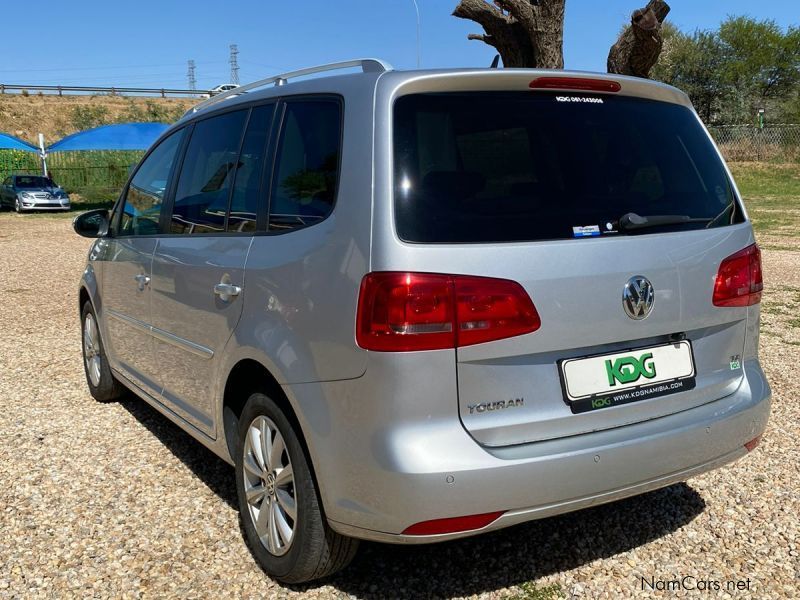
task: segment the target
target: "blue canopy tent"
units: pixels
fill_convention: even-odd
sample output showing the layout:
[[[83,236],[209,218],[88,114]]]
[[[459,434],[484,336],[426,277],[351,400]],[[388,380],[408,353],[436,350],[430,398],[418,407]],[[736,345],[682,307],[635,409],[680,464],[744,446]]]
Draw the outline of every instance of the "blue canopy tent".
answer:
[[[169,125],[161,123],[126,123],[102,126],[70,135],[48,146],[47,170],[57,183],[68,189],[78,191],[83,195],[109,197],[115,196],[128,179],[130,168],[138,162],[145,151],[168,129]]]
[[[20,150],[38,153],[39,149],[32,145],[14,136],[0,132],[0,150],[4,150],[8,149],[13,150]]]
[[[161,123],[128,123],[102,126],[73,134],[66,137],[51,145],[47,149],[48,153],[52,152],[75,151],[114,151],[147,150],[170,125]]]

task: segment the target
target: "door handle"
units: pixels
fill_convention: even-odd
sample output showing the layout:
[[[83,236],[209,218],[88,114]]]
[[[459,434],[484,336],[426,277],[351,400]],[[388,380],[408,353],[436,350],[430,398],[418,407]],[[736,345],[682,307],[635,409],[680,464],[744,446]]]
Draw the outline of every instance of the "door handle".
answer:
[[[241,287],[228,283],[219,283],[214,286],[214,294],[218,295],[222,301],[227,302],[233,297],[238,296],[242,291]]]
[[[137,286],[139,291],[144,291],[145,286],[149,285],[151,277],[143,274],[139,274],[133,277],[136,282],[137,282]]]

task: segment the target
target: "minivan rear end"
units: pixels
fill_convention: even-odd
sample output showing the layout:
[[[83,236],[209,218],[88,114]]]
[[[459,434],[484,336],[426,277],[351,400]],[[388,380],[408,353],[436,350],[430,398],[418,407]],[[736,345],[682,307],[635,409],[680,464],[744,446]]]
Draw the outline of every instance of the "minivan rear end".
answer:
[[[371,267],[361,284],[355,338],[368,353],[366,373],[357,380],[329,384],[326,393],[349,403],[360,396],[364,405],[333,423],[337,462],[354,460],[358,473],[340,469],[322,487],[332,526],[341,533],[372,539],[408,543],[447,539],[600,503],[668,485],[740,457],[755,446],[768,418],[770,391],[757,359],[761,286],[760,253],[733,179],[685,95],[673,88],[636,79],[598,75],[508,70],[383,74],[376,90]]]

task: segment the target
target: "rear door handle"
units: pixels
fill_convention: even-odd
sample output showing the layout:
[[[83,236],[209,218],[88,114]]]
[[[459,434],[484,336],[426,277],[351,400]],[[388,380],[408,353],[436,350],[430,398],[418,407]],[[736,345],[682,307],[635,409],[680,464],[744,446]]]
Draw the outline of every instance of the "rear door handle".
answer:
[[[151,277],[143,274],[137,274],[134,278],[138,285],[137,286],[139,291],[144,291],[145,286],[149,285]]]
[[[218,295],[222,301],[227,302],[233,297],[238,296],[242,291],[241,287],[232,284],[226,283],[219,283],[214,286],[214,294]]]

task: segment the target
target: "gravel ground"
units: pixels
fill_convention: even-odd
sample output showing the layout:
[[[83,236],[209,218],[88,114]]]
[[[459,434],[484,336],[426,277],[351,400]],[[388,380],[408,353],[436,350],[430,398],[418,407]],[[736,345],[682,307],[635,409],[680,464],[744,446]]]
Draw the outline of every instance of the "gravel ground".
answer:
[[[729,467],[638,498],[528,524],[481,537],[436,546],[409,548],[365,544],[350,569],[321,586],[285,588],[263,575],[242,542],[235,505],[234,478],[230,468],[137,399],[99,406],[88,394],[82,373],[76,291],[89,242],[71,233],[68,219],[0,214],[0,576],[0,598],[43,597],[406,597],[557,598],[683,597],[800,598],[800,541],[799,442],[797,354],[800,343],[800,243],[780,239],[764,252],[767,292],[764,299],[762,361],[774,389],[773,415],[763,443],[752,455]],[[685,576],[720,582],[722,591],[651,591],[641,578],[663,582]],[[725,593],[729,580],[748,588]]]

